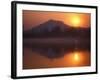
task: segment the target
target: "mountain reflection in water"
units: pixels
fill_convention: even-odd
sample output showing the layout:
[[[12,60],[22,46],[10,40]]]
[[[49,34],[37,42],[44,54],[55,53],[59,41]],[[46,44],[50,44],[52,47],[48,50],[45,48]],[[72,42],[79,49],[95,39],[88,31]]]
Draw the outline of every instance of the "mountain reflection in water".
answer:
[[[77,45],[75,48],[75,45],[71,46],[73,45],[69,46],[56,46],[58,45],[54,46],[55,45],[51,46],[48,46],[48,48],[45,44],[44,46],[29,45],[25,46],[24,44],[23,60],[23,69],[33,69],[46,68],[50,68],[65,67],[76,67],[81,66],[79,67],[84,66],[90,66],[91,62],[90,62],[91,57],[89,44],[84,44],[86,45]]]

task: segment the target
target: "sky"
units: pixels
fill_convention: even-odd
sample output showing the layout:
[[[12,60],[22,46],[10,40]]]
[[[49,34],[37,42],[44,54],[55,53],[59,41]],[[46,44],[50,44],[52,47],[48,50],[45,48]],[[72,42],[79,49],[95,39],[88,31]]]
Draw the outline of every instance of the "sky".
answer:
[[[60,12],[46,11],[39,11],[27,10],[23,10],[23,14],[22,12],[23,16],[23,22],[24,30],[27,30],[37,26],[40,24],[41,24],[51,19],[55,20],[62,21],[66,24],[71,26],[75,28],[81,27],[85,28],[90,27],[91,23],[90,18],[91,18],[91,14],[87,13],[81,13],[73,12],[75,13],[69,12]]]

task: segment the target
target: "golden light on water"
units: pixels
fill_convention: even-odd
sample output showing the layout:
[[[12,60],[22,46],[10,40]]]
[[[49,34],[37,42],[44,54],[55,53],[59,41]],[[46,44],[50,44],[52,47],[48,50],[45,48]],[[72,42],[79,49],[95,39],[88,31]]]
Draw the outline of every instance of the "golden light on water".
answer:
[[[66,54],[66,59],[69,63],[71,66],[77,66],[81,64],[84,59],[83,57],[83,53],[79,51],[74,51],[72,52],[67,55]]]
[[[72,66],[73,67],[74,66],[78,67],[77,66],[89,65],[90,63],[90,55],[88,51],[74,51],[72,52],[71,52],[65,55],[64,60],[65,58],[66,63],[65,64],[71,67]]]
[[[33,53],[29,55],[25,54],[24,55],[24,70],[26,68],[27,70],[27,68],[31,69],[38,68],[47,68],[62,67],[79,67],[83,66],[81,67],[86,66],[90,66],[91,64],[91,56],[89,51],[82,51],[74,50],[76,51],[72,51],[65,54],[67,55],[64,55],[64,57],[56,59],[50,59],[40,55],[36,53],[34,53],[30,51],[30,53]],[[24,51],[27,53],[29,53],[29,50],[26,50],[28,51]]]
[[[78,52],[75,52],[73,58],[75,61],[79,61],[80,60],[80,56]]]

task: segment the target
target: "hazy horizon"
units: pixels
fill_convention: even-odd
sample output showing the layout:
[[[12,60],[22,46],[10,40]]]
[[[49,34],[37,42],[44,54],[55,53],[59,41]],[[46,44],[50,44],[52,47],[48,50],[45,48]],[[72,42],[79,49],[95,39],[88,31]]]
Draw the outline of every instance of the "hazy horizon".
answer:
[[[24,30],[27,30],[37,26],[40,24],[41,24],[49,20],[53,20],[62,21],[64,24],[69,25],[74,27],[78,26],[83,27],[90,27],[90,23],[91,23],[90,19],[91,15],[88,13],[81,13],[67,12],[57,12],[43,11],[39,11],[27,10],[23,10],[23,22]],[[73,20],[74,21],[71,20],[72,18]]]

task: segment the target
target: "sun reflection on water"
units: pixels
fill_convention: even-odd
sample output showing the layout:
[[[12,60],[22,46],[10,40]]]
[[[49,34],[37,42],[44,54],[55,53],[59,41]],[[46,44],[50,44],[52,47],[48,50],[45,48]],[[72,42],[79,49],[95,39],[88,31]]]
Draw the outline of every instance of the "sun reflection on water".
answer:
[[[71,66],[69,67],[73,66],[71,67],[77,66],[81,66],[88,65],[86,66],[90,65],[90,55],[88,51],[75,51],[71,52],[67,54],[64,56],[64,60],[66,61],[67,66]]]
[[[75,52],[73,58],[75,61],[79,61],[80,60],[80,56],[78,52]]]
[[[34,52],[33,54],[33,51],[29,52],[31,50],[25,52],[28,53],[28,52],[32,54],[28,55],[24,54],[24,69],[29,68],[27,69],[31,69],[32,67],[32,69],[37,68],[47,68],[62,67],[80,67],[87,66],[91,66],[91,56],[90,51],[84,50],[77,50],[68,52],[67,51],[63,57],[54,59],[50,59],[44,56],[42,56]]]

